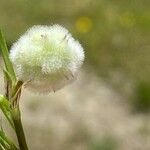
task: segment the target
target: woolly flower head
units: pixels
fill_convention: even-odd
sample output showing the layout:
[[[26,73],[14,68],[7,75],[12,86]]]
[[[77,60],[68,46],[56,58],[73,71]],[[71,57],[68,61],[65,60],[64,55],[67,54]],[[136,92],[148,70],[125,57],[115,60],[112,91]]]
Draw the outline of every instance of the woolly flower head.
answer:
[[[18,79],[23,81],[28,82],[27,87],[35,91],[40,92],[48,92],[55,91],[61,88],[74,80],[76,76],[78,71],[81,66],[84,59],[84,52],[82,47],[78,41],[74,40],[68,30],[63,27],[59,25],[54,25],[52,26],[34,26],[28,30],[25,34],[21,36],[19,40],[15,43],[13,45],[10,50],[10,59],[14,65],[15,69]]]

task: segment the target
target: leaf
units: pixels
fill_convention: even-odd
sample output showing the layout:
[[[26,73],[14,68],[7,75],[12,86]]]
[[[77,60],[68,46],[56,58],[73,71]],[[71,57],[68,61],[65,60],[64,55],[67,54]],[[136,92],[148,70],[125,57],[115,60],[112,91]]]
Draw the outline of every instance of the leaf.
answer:
[[[11,103],[2,95],[0,95],[0,108],[7,119],[14,130],[14,124],[12,119],[11,108],[10,109]]]
[[[10,98],[10,94],[13,82],[12,84],[12,81],[13,79],[8,71],[4,68],[3,70],[5,85],[5,96],[8,100]]]
[[[2,143],[0,141],[0,150],[6,150],[6,148],[4,148]]]
[[[13,78],[14,83],[16,80],[16,76],[14,71],[13,66],[9,58],[9,55],[8,50],[4,36],[2,31],[0,28],[0,48],[2,52],[3,59],[5,64],[6,70],[10,73]]]
[[[18,146],[15,146],[15,145],[6,135],[1,129],[0,131],[0,145],[4,148],[6,149],[4,150],[20,150],[16,147]]]
[[[2,146],[5,150],[8,149],[6,150],[10,149],[10,148],[7,142],[5,142],[5,140],[1,138],[1,135],[0,138],[0,142]]]
[[[13,77],[11,75],[5,68],[3,68],[3,72],[6,79],[11,85],[12,83]]]

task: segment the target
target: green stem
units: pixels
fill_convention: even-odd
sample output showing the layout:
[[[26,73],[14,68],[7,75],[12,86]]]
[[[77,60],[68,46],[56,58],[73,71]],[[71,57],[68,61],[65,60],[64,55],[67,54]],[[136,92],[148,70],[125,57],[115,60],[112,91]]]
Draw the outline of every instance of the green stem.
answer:
[[[12,110],[12,112],[13,120],[14,124],[17,137],[20,149],[21,150],[28,150],[28,149],[26,141],[25,136],[23,129],[22,122],[21,121],[21,117],[20,113],[19,106],[17,107]]]

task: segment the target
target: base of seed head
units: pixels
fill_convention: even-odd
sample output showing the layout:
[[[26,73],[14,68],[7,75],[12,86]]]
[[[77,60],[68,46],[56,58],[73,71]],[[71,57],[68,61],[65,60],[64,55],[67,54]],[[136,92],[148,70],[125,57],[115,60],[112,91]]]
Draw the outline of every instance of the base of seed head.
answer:
[[[66,85],[72,83],[75,79],[76,81],[76,78],[72,78],[71,74],[69,77],[68,75],[66,79],[65,75],[64,78],[61,79],[61,81],[55,83],[51,83],[50,85],[50,83],[36,82],[29,82],[26,86],[27,89],[34,92],[35,93],[47,94],[51,92],[55,92],[54,93],[62,88]]]

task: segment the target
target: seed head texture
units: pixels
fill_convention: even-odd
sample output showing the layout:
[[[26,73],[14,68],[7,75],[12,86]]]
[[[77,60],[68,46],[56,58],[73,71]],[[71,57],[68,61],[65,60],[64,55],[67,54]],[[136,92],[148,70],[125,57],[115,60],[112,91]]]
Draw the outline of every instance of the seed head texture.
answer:
[[[80,68],[84,60],[84,51],[82,47],[79,42],[74,39],[67,29],[59,25],[43,26],[38,25],[31,28],[23,35],[19,39],[16,43],[14,43],[10,50],[10,58],[14,66],[16,74],[18,79],[28,83],[27,88],[33,91],[41,93],[48,93],[52,91],[57,91],[63,87],[67,84],[71,83],[75,79]]]

